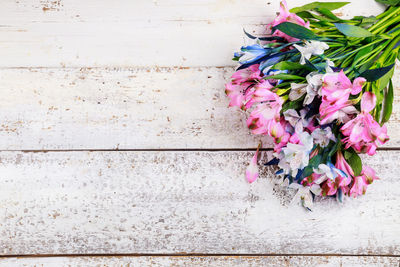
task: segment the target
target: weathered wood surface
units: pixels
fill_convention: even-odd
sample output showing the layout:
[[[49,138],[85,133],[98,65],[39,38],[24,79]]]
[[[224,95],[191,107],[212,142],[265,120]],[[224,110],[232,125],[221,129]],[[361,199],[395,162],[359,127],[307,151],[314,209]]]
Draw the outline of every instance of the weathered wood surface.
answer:
[[[157,257],[153,256],[145,256],[141,257],[78,257],[22,258],[10,258],[0,259],[0,267],[10,266],[17,267],[52,267],[75,266],[93,267],[106,266],[114,267],[129,266],[158,267],[181,266],[218,267],[233,266],[254,267],[258,266],[279,267],[285,266],[296,267],[312,266],[313,267],[358,267],[362,266],[373,267],[395,267],[399,266],[399,258],[395,257],[385,257],[369,256],[351,257],[345,256],[341,257],[333,256],[237,256],[209,256],[205,257],[197,256]]]
[[[365,163],[378,170],[381,180],[370,186],[366,195],[358,199],[350,199],[341,205],[332,199],[317,201],[314,212],[308,212],[299,206],[290,204],[294,193],[274,185],[274,170],[265,169],[260,180],[250,185],[246,182],[243,174],[252,153],[246,152],[58,152],[38,153],[0,152],[0,254],[7,255],[34,254],[149,253],[204,253],[329,254],[400,255],[400,190],[399,167],[400,151],[381,151],[374,158],[368,157]],[[270,156],[265,152],[263,160]]]
[[[210,67],[185,69],[175,68],[89,69],[0,69],[0,91],[3,95],[0,99],[0,149],[34,150],[47,149],[143,149],[228,148],[255,148],[261,139],[266,147],[271,146],[271,140],[267,137],[251,135],[245,124],[246,114],[235,108],[227,108],[229,102],[224,92],[224,84],[235,69]],[[391,140],[387,143],[385,147],[400,147],[400,82],[396,73],[395,85],[396,85],[394,113],[388,127]]]
[[[252,153],[228,151],[214,152],[152,152],[138,151],[25,153],[11,150],[198,149],[235,149],[256,147],[260,138],[250,135],[245,126],[245,116],[238,111],[226,109],[228,102],[224,94],[224,85],[235,68],[230,56],[243,44],[243,26],[250,32],[261,33],[278,9],[278,1],[230,0],[183,1],[175,0],[117,0],[113,1],[5,0],[0,5],[0,168],[0,255],[157,253],[218,253],[395,255],[400,256],[400,180],[398,175],[400,151],[380,151],[377,156],[365,161],[377,170],[382,179],[371,186],[366,196],[340,205],[331,200],[318,200],[314,212],[310,213],[289,203],[294,193],[273,184],[273,170],[265,169],[262,178],[250,186],[244,179],[243,173]],[[100,266],[104,265],[215,266],[235,265],[240,266],[338,266],[398,266],[397,257],[275,257],[110,257],[10,258],[0,259],[0,266]],[[372,0],[355,2],[336,12],[345,16],[378,14],[383,8]],[[388,125],[391,140],[386,147],[400,148],[399,100],[400,80],[396,74],[396,101],[393,118]],[[287,0],[290,6],[302,5],[312,0]],[[262,141],[268,147],[268,138]]]
[[[272,20],[279,7],[279,1],[249,0],[216,0],[194,1],[168,0],[121,0],[107,1],[89,0],[85,1],[75,0],[66,1],[62,0],[3,0],[0,11],[0,67],[27,67],[36,66],[43,67],[120,66],[222,66],[231,65],[232,52],[243,44],[243,26],[250,31],[261,32],[267,23]],[[378,14],[383,8],[372,0],[355,1],[340,12],[349,16]],[[288,4],[293,7],[301,5],[312,0],[289,0]]]

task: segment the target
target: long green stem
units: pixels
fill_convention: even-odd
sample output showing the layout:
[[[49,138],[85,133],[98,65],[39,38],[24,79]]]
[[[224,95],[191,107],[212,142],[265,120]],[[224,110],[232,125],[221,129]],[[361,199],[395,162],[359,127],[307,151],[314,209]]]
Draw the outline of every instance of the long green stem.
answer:
[[[394,17],[376,29],[370,32],[374,33],[372,34],[377,34],[389,27],[391,25],[395,23],[400,21],[400,16],[396,16]]]
[[[399,12],[399,7],[394,8],[391,12],[390,11],[388,15],[385,15],[385,17],[377,22],[377,23],[369,28],[370,31],[373,31],[375,29],[390,18],[394,15],[395,15],[398,10]]]

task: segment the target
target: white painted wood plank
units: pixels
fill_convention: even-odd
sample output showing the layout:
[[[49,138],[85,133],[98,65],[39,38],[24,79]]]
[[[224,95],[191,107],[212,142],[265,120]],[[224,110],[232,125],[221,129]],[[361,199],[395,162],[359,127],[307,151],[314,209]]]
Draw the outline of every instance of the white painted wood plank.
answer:
[[[264,25],[272,20],[279,8],[279,0],[204,0],[200,1],[194,0],[187,1],[177,0],[119,0],[109,1],[89,0],[85,1],[75,0],[5,0],[1,2],[0,17],[0,67],[24,67],[95,66],[225,66],[231,66],[232,53],[243,44],[243,26],[249,31],[263,32]],[[384,9],[373,0],[353,1],[350,5],[337,12],[347,16],[377,14]],[[287,0],[290,7],[302,5],[313,0]]]
[[[224,84],[230,77],[234,68],[181,68],[90,69],[50,69],[46,68],[20,69],[0,69],[0,91],[3,95],[0,99],[0,149],[30,150],[34,149],[137,149],[182,148],[245,148],[256,147],[260,139],[267,148],[272,141],[267,137],[254,136],[250,134],[245,122],[246,116],[240,110],[227,107],[229,102],[224,92]],[[396,71],[394,115],[388,126],[391,139],[386,147],[400,147],[400,79]]]
[[[284,266],[293,267],[302,267],[306,266],[321,267],[335,267],[339,266],[346,267],[357,267],[361,266],[376,267],[397,267],[399,264],[399,258],[395,257],[384,257],[370,256],[366,257],[346,256],[341,257],[335,256],[262,256],[258,257],[248,256],[212,256],[200,257],[202,256],[156,257],[145,256],[141,257],[57,257],[23,258],[6,258],[0,259],[0,267],[10,266],[17,267],[52,267],[75,266],[83,266],[87,267],[102,266],[118,267],[125,266],[150,266],[154,267],[169,266],[192,266],[207,267],[242,266],[251,267],[259,266],[280,267]]]
[[[369,187],[366,195],[357,199],[350,199],[341,205],[330,199],[318,201],[313,212],[307,212],[303,208],[289,204],[293,193],[275,186],[272,180],[275,176],[272,169],[264,169],[261,179],[250,185],[245,181],[244,171],[253,153],[243,152],[58,152],[38,153],[0,152],[0,253],[8,255],[35,254],[146,253],[214,253],[323,254],[400,255],[400,181],[398,173],[400,158],[400,151],[381,151],[373,158],[366,158],[365,163],[376,169],[381,179]]]

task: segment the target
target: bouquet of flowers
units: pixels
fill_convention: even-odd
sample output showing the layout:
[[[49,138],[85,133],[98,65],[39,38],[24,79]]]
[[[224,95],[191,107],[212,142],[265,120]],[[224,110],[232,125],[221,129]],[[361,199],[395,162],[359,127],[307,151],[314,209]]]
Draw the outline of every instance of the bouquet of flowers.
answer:
[[[226,87],[226,93],[230,100],[229,107],[237,106],[248,114],[247,125],[253,134],[271,136],[274,141],[274,159],[265,165],[277,165],[282,184],[297,189],[299,198],[304,207],[310,210],[315,196],[334,196],[341,202],[344,196],[356,197],[365,193],[367,186],[377,179],[375,171],[362,163],[359,153],[374,155],[378,146],[389,141],[385,124],[389,119],[392,112],[393,96],[392,79],[395,61],[399,57],[400,41],[400,0],[376,0],[387,5],[387,10],[375,17],[357,16],[351,19],[341,19],[331,11],[344,6],[349,2],[316,2],[288,10],[285,0],[282,0],[277,18],[268,25],[264,36],[257,37],[245,32],[246,36],[252,40],[252,45],[243,46],[232,58],[241,64]],[[259,148],[245,172],[249,182],[254,182],[258,177],[257,161]]]

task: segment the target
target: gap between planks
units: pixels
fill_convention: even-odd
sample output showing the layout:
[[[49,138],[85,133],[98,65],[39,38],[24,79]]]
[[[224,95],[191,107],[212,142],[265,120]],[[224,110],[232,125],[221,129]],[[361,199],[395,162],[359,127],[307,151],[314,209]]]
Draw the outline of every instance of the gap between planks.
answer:
[[[107,254],[102,253],[98,254],[32,254],[10,255],[0,255],[0,259],[3,258],[33,258],[56,257],[391,257],[400,258],[400,255],[382,254],[239,254],[215,254],[193,253],[168,253],[164,254],[150,253],[123,253]]]

